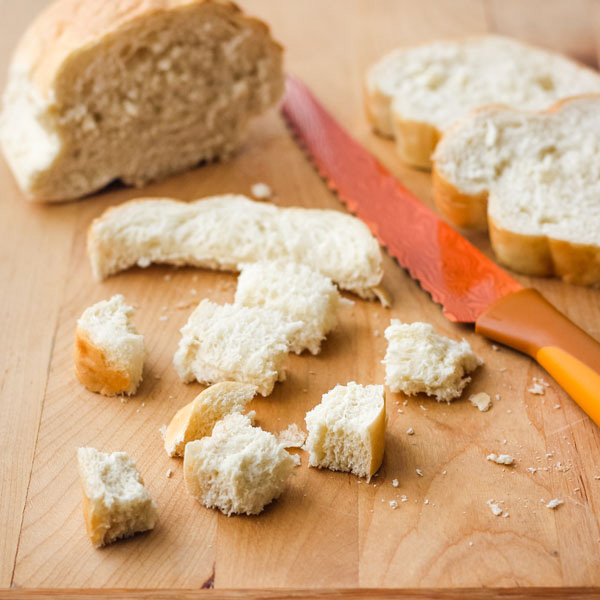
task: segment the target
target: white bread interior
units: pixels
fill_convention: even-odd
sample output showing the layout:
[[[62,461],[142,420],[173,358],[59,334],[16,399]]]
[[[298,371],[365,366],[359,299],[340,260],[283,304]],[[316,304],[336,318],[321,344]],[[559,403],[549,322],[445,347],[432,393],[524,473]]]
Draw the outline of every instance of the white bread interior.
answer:
[[[532,113],[500,107],[487,107],[471,115],[451,128],[439,144],[435,154],[436,200],[441,211],[452,221],[460,220],[460,207],[467,207],[471,214],[486,213],[493,248],[499,260],[516,271],[532,275],[560,275],[567,281],[589,285],[600,284],[600,95],[574,98],[562,101],[546,112]],[[463,221],[456,224],[471,225]]]
[[[379,468],[383,459],[387,417],[386,413],[384,387],[380,385],[361,385],[351,381],[346,385],[338,385],[321,397],[323,401],[306,414],[305,419],[308,431],[305,448],[309,453],[309,466],[353,473],[360,477],[370,478]]]
[[[314,355],[319,353],[321,344],[327,334],[337,326],[337,310],[344,301],[341,297],[336,287],[329,278],[305,265],[284,261],[263,261],[242,266],[238,280],[234,303],[246,306],[262,307],[278,311],[291,322],[301,322],[302,326],[290,339],[290,350],[298,354],[308,349]]]
[[[408,163],[425,168],[431,167],[430,157],[441,134],[470,111],[488,104],[499,103],[525,110],[543,110],[563,98],[577,94],[600,93],[600,75],[558,54],[497,35],[479,35],[453,40],[444,40],[392,51],[372,66],[366,74],[365,87],[367,113],[375,130],[385,136],[397,138],[400,157]]]
[[[306,440],[307,435],[304,431],[300,430],[297,424],[291,423],[286,429],[279,432],[276,437],[278,442],[285,448],[299,448],[303,446]]]
[[[56,201],[77,198],[100,189],[115,179],[137,186],[192,167],[202,162],[228,156],[241,142],[249,119],[274,103],[283,92],[282,48],[271,38],[267,25],[242,13],[233,3],[217,0],[113,0],[106,2],[79,0],[58,0],[38,17],[23,36],[10,66],[0,122],[0,139],[6,157],[26,197],[38,201]]]
[[[120,394],[134,394],[142,380],[145,353],[143,336],[138,333],[131,319],[135,312],[133,308],[125,304],[123,296],[119,294],[106,301],[101,301],[86,309],[78,321],[74,349],[75,372],[80,382],[92,391],[109,396]]]
[[[209,384],[224,381],[234,381],[255,385],[259,394],[266,396],[271,393],[276,382],[285,380],[285,362],[291,337],[302,326],[301,322],[289,322],[279,312],[268,309],[229,304],[218,305],[205,299],[196,308],[181,331],[182,336],[174,357],[174,365],[179,376],[186,383],[196,380],[201,383]]]
[[[164,440],[164,447],[169,456],[183,456],[186,444],[191,441],[200,439],[211,434],[215,424],[228,414],[243,412],[247,404],[256,394],[256,386],[237,382],[221,382],[207,388],[196,397],[193,401],[182,408],[175,414],[166,429]]]
[[[236,413],[227,416],[216,424],[210,437],[188,443],[185,448],[184,463],[184,477],[188,492],[207,508],[215,508],[227,515],[236,514],[257,515],[267,505],[282,494],[287,480],[294,470],[296,462],[277,441],[272,434],[252,425],[252,416]]]
[[[88,534],[94,546],[99,547],[147,530],[153,529],[157,519],[157,506],[144,486],[142,477],[136,468],[134,461],[124,452],[104,453],[92,448],[79,448],[77,453],[79,473],[83,494],[83,510]]]
[[[392,392],[402,392],[409,396],[424,392],[440,401],[449,402],[459,397],[467,384],[471,379],[468,375],[484,362],[473,353],[468,342],[464,340],[457,342],[436,333],[431,324],[418,322],[408,324],[396,319],[391,319],[391,325],[384,331],[388,344],[384,360],[386,375],[385,382]]]
[[[379,284],[382,277],[382,258],[378,242],[359,219],[338,211],[300,208],[280,208],[272,204],[253,201],[241,195],[222,195],[188,203],[167,199],[138,199],[109,209],[91,224],[88,234],[88,252],[95,277],[100,279],[135,265],[145,267],[154,262],[178,265],[189,265],[237,272],[242,264],[266,260],[283,259],[305,264],[322,273],[343,288],[369,298],[374,298],[371,288]]]

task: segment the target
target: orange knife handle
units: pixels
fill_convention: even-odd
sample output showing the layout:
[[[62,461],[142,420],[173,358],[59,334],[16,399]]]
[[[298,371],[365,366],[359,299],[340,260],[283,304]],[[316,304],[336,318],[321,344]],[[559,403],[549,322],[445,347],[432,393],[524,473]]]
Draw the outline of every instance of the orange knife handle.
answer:
[[[479,317],[476,322],[476,331],[484,336],[525,353],[537,360],[590,417],[600,427],[600,344],[565,316],[533,289],[524,289],[504,296],[488,307]]]

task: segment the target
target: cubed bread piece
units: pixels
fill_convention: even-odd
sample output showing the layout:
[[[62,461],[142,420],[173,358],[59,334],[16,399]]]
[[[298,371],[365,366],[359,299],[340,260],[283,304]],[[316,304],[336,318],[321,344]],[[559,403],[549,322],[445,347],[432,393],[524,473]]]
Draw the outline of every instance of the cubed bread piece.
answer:
[[[301,327],[301,323],[291,323],[276,311],[260,308],[228,304],[218,305],[204,299],[194,311],[181,331],[182,337],[174,357],[174,365],[181,379],[185,382],[197,381],[208,384],[223,381],[236,381],[255,385],[260,395],[267,396],[272,392],[275,382],[285,380],[284,362],[288,351],[290,337]]]
[[[227,414],[243,412],[247,403],[256,395],[256,386],[237,382],[221,382],[207,388],[202,392],[190,403],[179,410],[172,419],[166,430],[164,442],[165,450],[169,456],[183,456],[185,447],[188,442],[210,435],[215,424]]]
[[[260,262],[244,265],[239,278],[234,302],[246,306],[264,307],[277,310],[292,322],[301,322],[302,326],[290,339],[290,349],[299,355],[306,348],[313,354],[319,354],[321,342],[337,324],[337,309],[343,301],[336,287],[329,278],[305,265],[284,261]]]
[[[232,514],[258,515],[263,508],[283,492],[285,484],[295,467],[295,462],[290,454],[285,451],[272,434],[252,425],[253,413],[246,415],[235,413],[227,416],[216,424],[210,437],[188,443],[185,447],[184,462],[184,477],[188,492],[209,508],[216,508],[228,516]]]
[[[106,301],[101,301],[86,309],[77,323],[74,351],[75,373],[80,382],[92,391],[109,396],[119,394],[134,394],[142,380],[143,365],[145,356],[143,336],[138,333],[131,319],[135,310],[124,303],[123,296],[119,294]]]
[[[369,479],[379,468],[384,456],[385,433],[387,417],[386,413],[384,387],[380,385],[362,385],[351,382],[344,386],[340,384],[322,396],[322,402],[306,414],[305,420],[309,431],[305,446],[309,453],[309,466],[348,472]]]
[[[130,537],[136,533],[153,529],[157,519],[157,506],[144,486],[142,477],[136,468],[134,461],[124,452],[104,453],[92,448],[79,448],[77,454],[80,478],[83,494],[83,511],[88,535],[95,547],[99,547],[123,538]]]
[[[408,324],[392,318],[390,326],[385,330],[385,336],[388,341],[387,351],[384,360],[386,371],[386,385],[394,392],[402,392],[408,396],[423,392],[434,397],[439,401],[450,401],[460,397],[464,388],[471,379],[468,375],[484,362],[473,353],[467,340],[457,342],[436,333],[431,324],[418,322]]]

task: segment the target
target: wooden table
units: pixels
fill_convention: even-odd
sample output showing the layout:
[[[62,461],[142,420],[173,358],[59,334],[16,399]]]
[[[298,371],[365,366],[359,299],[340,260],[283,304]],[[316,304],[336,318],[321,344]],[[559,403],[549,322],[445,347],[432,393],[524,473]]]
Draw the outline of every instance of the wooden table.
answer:
[[[341,588],[358,597],[357,588],[372,588],[370,596],[474,598],[541,596],[589,598],[600,581],[600,431],[553,382],[543,397],[527,393],[533,378],[545,375],[532,361],[505,348],[496,351],[469,328],[450,324],[427,295],[387,256],[384,283],[394,296],[392,310],[360,300],[343,311],[341,324],[318,356],[289,357],[289,378],[268,398],[254,401],[260,425],[274,432],[298,422],[328,389],[341,382],[383,383],[384,330],[391,317],[432,322],[440,332],[456,338],[465,336],[486,362],[466,392],[500,395],[489,412],[481,414],[465,399],[448,406],[420,396],[404,405],[402,396],[389,394],[389,424],[384,465],[369,485],[349,475],[306,468],[306,456],[283,497],[258,518],[228,517],[203,508],[185,493],[180,462],[165,456],[157,429],[203,388],[180,383],[171,364],[180,329],[195,302],[206,296],[222,303],[233,298],[235,275],[161,267],[128,271],[99,284],[93,280],[85,250],[85,227],[106,207],[140,195],[191,198],[227,192],[249,193],[250,184],[264,180],[274,189],[276,204],[342,208],[291,140],[276,110],[255,122],[246,145],[231,162],[201,168],[141,190],[114,189],[81,202],[48,207],[30,205],[23,200],[4,162],[0,164],[0,266],[2,342],[0,378],[0,597],[29,597],[38,588],[38,596],[90,597],[97,588],[113,588],[112,597],[188,598],[201,588],[228,589],[227,597],[281,597],[296,589],[295,595],[337,596]],[[287,69],[301,76],[349,130],[425,202],[431,204],[430,176],[399,164],[391,143],[371,135],[362,111],[361,77],[370,63],[393,46],[471,32],[497,31],[560,49],[596,67],[600,6],[590,0],[472,0],[415,2],[411,0],[246,0],[243,7],[269,21],[276,37],[287,47]],[[146,337],[149,354],[141,392],[126,404],[88,392],[73,379],[71,351],[76,320],[86,306],[119,292],[138,307],[135,322]],[[131,453],[161,511],[155,531],[96,551],[84,534],[75,452],[82,445]],[[520,282],[537,287],[566,314],[596,337],[600,336],[600,292],[554,281],[519,277]],[[2,75],[15,40],[46,0],[0,0]],[[502,451],[516,456],[516,468],[504,468],[486,461],[486,454]],[[494,498],[510,516],[494,517],[485,501]],[[489,254],[486,235],[475,234],[472,241]],[[555,496],[566,501],[557,511],[543,506]],[[395,511],[388,503],[404,494],[408,499]]]

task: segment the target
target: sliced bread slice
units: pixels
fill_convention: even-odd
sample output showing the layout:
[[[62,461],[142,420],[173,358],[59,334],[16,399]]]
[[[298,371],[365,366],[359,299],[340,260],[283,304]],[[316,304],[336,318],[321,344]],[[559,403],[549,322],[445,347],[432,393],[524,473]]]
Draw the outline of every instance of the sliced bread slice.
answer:
[[[281,47],[271,38],[267,25],[244,14],[234,3],[218,0],[121,0],[117,2],[58,0],[46,9],[27,30],[18,47],[9,70],[0,125],[0,137],[5,154],[24,193],[34,201],[55,201],[81,197],[101,188],[115,179],[138,186],[214,158],[227,156],[240,144],[250,118],[264,111],[280,97],[284,88]]]
[[[290,339],[300,328],[302,324],[289,322],[280,313],[268,309],[228,304],[218,305],[204,299],[190,316],[186,324],[181,330],[182,337],[174,357],[174,365],[180,378],[185,382],[197,381],[208,384],[224,381],[235,381],[254,385],[262,396],[271,394],[276,381],[283,381],[285,377],[284,363],[288,352]]]
[[[262,307],[276,310],[292,322],[302,322],[302,327],[291,338],[290,349],[298,354],[307,349],[314,355],[319,353],[321,344],[327,334],[337,326],[337,310],[344,301],[341,297],[336,287],[329,278],[305,265],[283,261],[262,261],[242,266],[235,296],[235,303],[247,306]]]
[[[294,207],[282,208],[266,203],[253,201],[241,195],[222,195],[187,203],[168,199],[137,199],[109,209],[92,223],[88,233],[88,252],[95,277],[100,279],[135,265],[146,267],[155,262],[177,265],[189,265],[237,272],[242,264],[266,260],[283,259],[307,265],[331,279],[341,287],[368,298],[375,297],[371,289],[380,283],[382,276],[382,259],[379,245],[366,226],[357,218],[337,211]]]
[[[497,107],[484,108],[459,122],[444,136],[435,153],[434,174],[435,200],[441,212],[457,225],[465,227],[489,227],[492,247],[500,262],[519,272],[537,276],[556,275],[571,283],[594,285],[600,282],[600,95],[574,98],[562,101],[544,113],[532,113]]]
[[[104,453],[92,448],[79,448],[77,453],[80,478],[83,494],[83,511],[88,535],[94,546],[99,547],[123,538],[130,537],[136,533],[153,529],[157,519],[157,506],[144,486],[143,480],[133,460],[124,452]]]
[[[458,342],[437,334],[431,324],[418,322],[408,324],[396,319],[391,319],[391,324],[385,331],[388,346],[384,360],[386,375],[385,383],[394,393],[401,392],[409,396],[421,393],[433,396],[439,401],[449,402],[461,396],[463,390],[471,379],[468,375],[484,362],[472,352],[469,343],[465,340]]]
[[[252,416],[236,413],[227,416],[216,424],[210,437],[188,443],[185,447],[184,464],[184,478],[188,492],[207,508],[215,508],[227,515],[236,514],[256,515],[263,511],[265,506],[281,495],[285,488],[286,481],[293,472],[296,464],[292,456],[280,445],[272,434],[252,425]]]
[[[309,462],[310,466],[352,473],[360,477],[371,478],[379,468],[383,460],[387,417],[386,413],[384,387],[380,385],[361,385],[351,381],[346,386],[338,385],[322,396],[322,401],[306,414],[305,420],[307,425],[308,435],[305,446],[309,453]]]
[[[174,416],[166,429],[164,440],[164,447],[169,456],[183,456],[186,444],[191,441],[200,439],[211,434],[215,424],[226,415],[244,411],[247,403],[253,398],[257,391],[256,386],[237,382],[221,382],[207,388],[202,392],[190,403],[179,410]]]
[[[135,393],[142,378],[145,353],[143,336],[138,333],[131,319],[135,311],[132,307],[125,304],[123,296],[119,294],[106,301],[101,301],[86,309],[77,323],[74,351],[75,373],[80,382],[92,391],[109,396],[123,393],[130,395]]]
[[[396,137],[400,158],[406,162],[417,167],[431,168],[430,157],[442,133],[471,110],[493,103],[500,103],[516,108],[530,110],[543,110],[560,99],[577,94],[600,93],[600,74],[558,54],[497,35],[480,35],[454,40],[438,41],[410,48],[397,49],[385,56],[368,70],[366,77],[366,105],[369,118],[375,130],[385,136]]]

